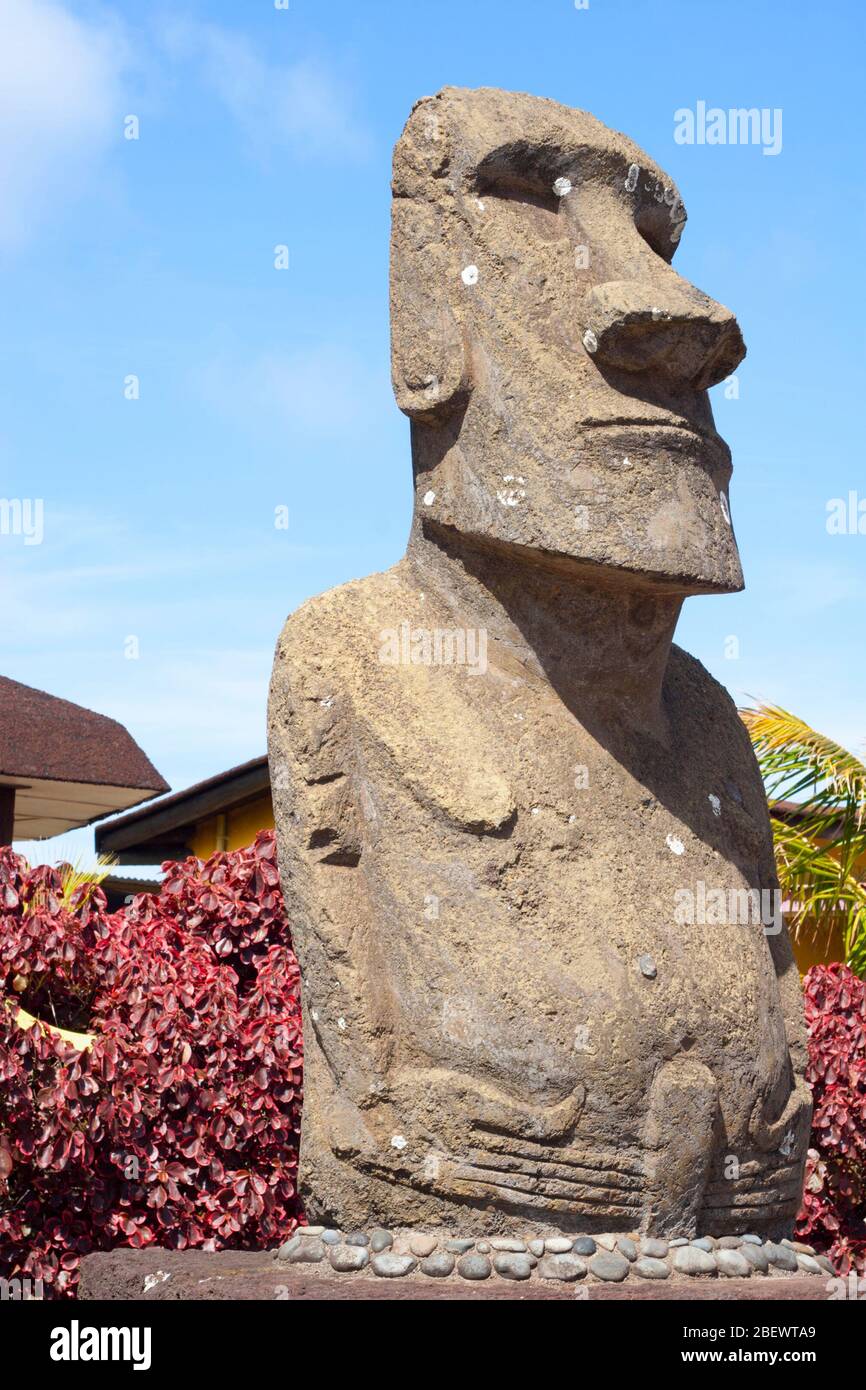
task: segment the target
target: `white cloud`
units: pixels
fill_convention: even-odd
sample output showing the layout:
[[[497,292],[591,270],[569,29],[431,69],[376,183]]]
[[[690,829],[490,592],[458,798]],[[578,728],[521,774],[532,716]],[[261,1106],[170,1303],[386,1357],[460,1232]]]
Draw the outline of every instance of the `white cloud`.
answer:
[[[315,60],[307,58],[289,64],[269,63],[243,34],[212,23],[203,23],[184,18],[171,18],[162,29],[162,44],[174,61],[198,63],[203,80],[239,124],[254,153],[261,158],[274,146],[288,147],[295,155],[362,158],[371,146],[368,132],[353,110],[351,89]]]
[[[0,0],[0,245],[15,246],[26,242],[41,219],[81,192],[109,142],[120,138],[119,80],[124,61],[124,46],[114,25],[89,23],[72,15],[62,4],[43,0]]]

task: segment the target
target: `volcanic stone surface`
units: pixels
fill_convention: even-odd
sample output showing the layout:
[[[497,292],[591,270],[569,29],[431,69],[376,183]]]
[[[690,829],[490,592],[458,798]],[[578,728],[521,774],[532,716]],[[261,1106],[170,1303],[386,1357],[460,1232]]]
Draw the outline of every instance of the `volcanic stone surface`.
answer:
[[[270,697],[269,748],[283,883],[303,977],[306,1071],[300,1178],[309,1218],[333,1226],[447,1226],[463,1234],[518,1235],[531,1220],[578,1232],[789,1236],[800,1197],[810,1112],[801,994],[785,925],[767,905],[777,887],[765,795],[748,737],[725,690],[671,641],[684,597],[743,587],[728,498],[731,455],[715,430],[707,389],[732,372],[746,351],[734,315],[683,280],[670,265],[686,218],[679,190],[644,152],[588,115],[533,96],[449,88],[416,104],[394,153],[391,304],[395,398],[411,423],[416,510],[406,556],[394,568],[311,599],[289,618],[277,645]]]

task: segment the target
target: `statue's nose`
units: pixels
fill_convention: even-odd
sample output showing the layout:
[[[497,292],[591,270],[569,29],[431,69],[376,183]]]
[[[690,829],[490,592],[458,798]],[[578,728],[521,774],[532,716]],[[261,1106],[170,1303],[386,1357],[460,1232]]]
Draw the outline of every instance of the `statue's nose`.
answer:
[[[611,368],[662,376],[671,384],[704,390],[730,376],[747,352],[738,323],[732,313],[669,270],[664,276],[648,281],[611,281],[595,286],[587,295],[584,311],[584,344],[595,360]]]

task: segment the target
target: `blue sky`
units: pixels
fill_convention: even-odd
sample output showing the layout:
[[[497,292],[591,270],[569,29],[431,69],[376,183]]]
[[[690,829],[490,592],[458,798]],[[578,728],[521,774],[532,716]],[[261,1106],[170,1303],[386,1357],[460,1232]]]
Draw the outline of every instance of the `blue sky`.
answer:
[[[329,0],[219,0],[140,4],[0,0],[4,40],[0,45],[0,497],[43,501],[42,543],[0,534],[0,671],[121,719],[176,788],[264,751],[265,698],[274,641],[286,614],[311,594],[391,564],[402,554],[412,509],[408,425],[393,403],[388,374],[387,274],[390,152],[414,100],[447,84],[526,90],[584,108],[635,138],[677,181],[691,215],[674,265],[737,313],[750,351],[738,373],[739,399],[713,391],[718,428],[734,450],[732,508],[748,585],[743,596],[688,600],[677,636],[742,701],[747,694],[785,705],[857,751],[864,752],[866,534],[828,535],[827,502],[866,492],[862,446],[864,229],[863,6],[856,0],[817,6],[783,0],[595,0],[581,10],[570,0]],[[675,111],[697,105],[781,109],[782,149],[676,143]],[[289,269],[275,269],[275,246],[288,246]],[[276,507],[288,508],[288,529],[274,527]],[[125,398],[134,375],[139,399]]]

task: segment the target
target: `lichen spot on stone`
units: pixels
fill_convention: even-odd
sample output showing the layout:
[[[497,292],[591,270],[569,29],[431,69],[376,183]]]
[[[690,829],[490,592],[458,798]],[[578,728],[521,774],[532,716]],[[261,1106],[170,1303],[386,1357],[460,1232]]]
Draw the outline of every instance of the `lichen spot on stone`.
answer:
[[[570,194],[573,186],[570,180],[565,177],[558,177],[553,184],[553,190],[557,197],[563,198]]]
[[[598,348],[598,344],[597,339],[594,333],[591,329],[587,329],[584,333],[582,338],[583,344],[587,352],[591,354],[595,353]]]
[[[425,492],[423,499],[424,506],[430,506],[434,502],[436,494],[432,489]]]
[[[407,1146],[407,1141],[403,1135],[399,1134],[392,1135],[391,1142],[392,1147],[399,1151],[404,1150]]]
[[[434,1153],[430,1153],[425,1157],[423,1169],[423,1176],[426,1181],[433,1182],[439,1178],[441,1166],[441,1161],[439,1156]]]
[[[728,500],[724,492],[720,492],[719,497],[721,511],[727,524],[731,526],[731,518]]]
[[[477,266],[472,263],[464,268],[461,274],[461,278],[464,284],[468,286],[473,286],[478,282],[479,274]]]
[[[667,835],[665,843],[671,852],[678,856],[684,854],[684,844],[678,837],[671,833]]]
[[[519,485],[524,483],[526,479],[510,474],[502,475],[503,482],[511,486],[498,490],[497,497],[500,504],[509,507],[514,507],[524,500],[526,495],[525,490]]]
[[[714,794],[708,794],[708,799],[713,812],[714,816],[719,817],[721,816],[721,802],[719,797]]]
[[[345,1031],[346,1027],[346,1021],[344,1017],[340,1017],[337,1021],[338,1027],[340,1031]]]
[[[640,171],[640,166],[634,163],[630,165],[625,182],[625,190],[632,193],[636,188],[638,183]]]

